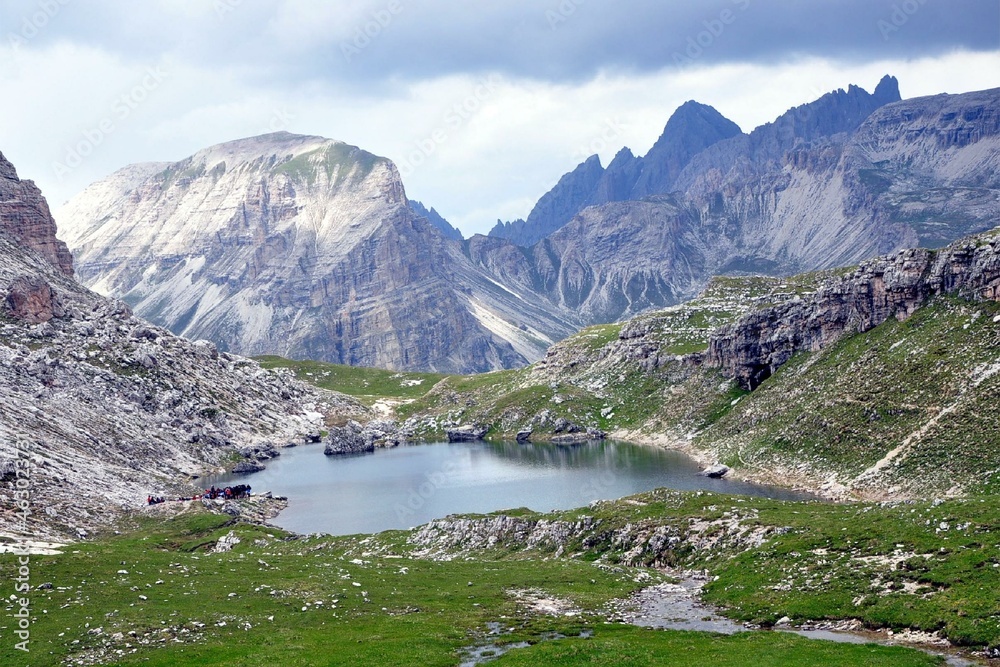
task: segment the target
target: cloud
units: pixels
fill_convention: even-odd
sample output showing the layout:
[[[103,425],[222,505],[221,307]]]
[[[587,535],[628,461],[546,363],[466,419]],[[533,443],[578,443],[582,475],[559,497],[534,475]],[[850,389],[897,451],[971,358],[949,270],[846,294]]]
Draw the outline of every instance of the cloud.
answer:
[[[426,0],[286,0],[123,1],[98,0],[6,0],[0,4],[0,149],[58,205],[93,181],[131,162],[179,160],[210,144],[280,129],[341,139],[398,162],[409,194],[442,212],[467,233],[488,230],[497,218],[524,217],[535,200],[589,153],[599,153],[605,165],[623,145],[642,155],[655,141],[672,111],[689,98],[710,104],[748,130],[792,107],[854,82],[870,90],[885,72],[899,76],[903,97],[995,87],[1000,69],[1000,4],[994,0],[858,0],[795,2],[752,0],[634,0],[615,3],[592,0],[481,0],[473,4]],[[151,69],[167,75],[122,117],[119,103],[145,81]],[[82,144],[89,152],[69,173],[57,174],[55,166]],[[114,122],[94,146],[84,145],[105,120]]]
[[[856,62],[878,58],[928,57],[956,50],[981,51],[1000,49],[1000,4],[994,0],[675,0],[625,0],[613,3],[596,0],[484,0],[461,4],[448,0],[207,0],[203,2],[92,0],[7,0],[0,9],[0,25],[17,27],[47,6],[58,8],[38,39],[42,44],[63,40],[103,49],[126,59],[152,57],[169,51],[175,59],[205,66],[249,66],[257,79],[278,85],[318,79],[378,88],[402,80],[431,79],[455,74],[497,72],[510,76],[556,82],[580,82],[607,70],[643,73],[686,64],[775,63],[793,57],[817,57]]]

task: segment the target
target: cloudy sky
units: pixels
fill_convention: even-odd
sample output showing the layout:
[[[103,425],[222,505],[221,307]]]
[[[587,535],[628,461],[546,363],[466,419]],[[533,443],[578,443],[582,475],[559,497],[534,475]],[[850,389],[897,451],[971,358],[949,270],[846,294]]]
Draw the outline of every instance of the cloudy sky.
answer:
[[[871,91],[884,73],[897,75],[903,97],[1000,87],[1000,0],[190,0],[3,0],[0,6],[0,148],[24,177],[36,180],[54,208],[92,182],[131,162],[177,160],[213,143],[279,130],[336,138],[391,158],[400,166],[409,196],[436,208],[467,234],[487,231],[496,220],[526,216],[536,199],[587,155],[599,152],[604,164],[624,145],[643,155],[656,140],[672,110],[690,98],[712,105],[747,131],[792,107],[853,83]]]

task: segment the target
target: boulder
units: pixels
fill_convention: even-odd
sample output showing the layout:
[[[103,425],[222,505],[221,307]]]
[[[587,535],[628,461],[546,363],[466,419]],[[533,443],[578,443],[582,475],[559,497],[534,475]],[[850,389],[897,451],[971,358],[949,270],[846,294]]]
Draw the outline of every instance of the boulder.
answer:
[[[452,443],[459,442],[470,442],[479,441],[483,439],[488,431],[487,427],[475,425],[463,425],[446,431],[447,435],[448,441]]]
[[[529,443],[533,432],[531,429],[523,429],[518,432],[516,436],[516,441],[522,444]]]
[[[267,460],[280,456],[280,452],[272,441],[263,441],[242,447],[238,451],[244,458],[256,461]]]
[[[237,463],[232,470],[233,473],[238,474],[247,474],[261,471],[265,469],[265,466],[255,460],[245,460]]]
[[[372,452],[375,448],[374,439],[365,439],[364,428],[357,422],[352,420],[342,427],[331,427],[328,442],[324,450],[324,455],[345,455]]]
[[[24,321],[30,324],[39,324],[63,315],[63,310],[57,297],[48,283],[42,278],[35,276],[19,276],[9,286],[6,298],[6,307],[8,314],[16,319]]]
[[[718,479],[723,477],[730,471],[729,467],[721,463],[717,463],[701,471],[699,474],[706,477]]]

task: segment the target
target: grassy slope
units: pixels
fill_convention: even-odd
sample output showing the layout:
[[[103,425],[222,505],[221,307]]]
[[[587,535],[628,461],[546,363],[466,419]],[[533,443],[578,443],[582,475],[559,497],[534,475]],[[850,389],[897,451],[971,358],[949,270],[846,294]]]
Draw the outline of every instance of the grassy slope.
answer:
[[[399,411],[402,418],[417,416],[416,433],[428,438],[440,437],[446,424],[477,422],[491,426],[491,437],[511,437],[522,428],[533,428],[537,440],[551,435],[555,419],[562,417],[579,424],[607,430],[642,427],[652,418],[663,419],[662,408],[675,395],[680,381],[690,374],[688,370],[662,368],[650,373],[632,360],[635,347],[655,346],[665,358],[705,350],[712,330],[739,317],[753,307],[762,307],[814,290],[823,279],[836,272],[821,272],[784,279],[765,277],[721,277],[713,279],[698,299],[676,307],[639,316],[625,324],[600,325],[587,328],[554,346],[544,361],[526,369],[466,377],[449,377],[425,396]],[[668,418],[671,425],[697,406],[696,402],[678,407],[679,415]]]
[[[903,323],[893,320],[869,332],[845,338],[822,352],[798,355],[753,393],[747,394],[713,369],[697,368],[675,356],[704,344],[711,326],[737,317],[735,302],[783,298],[800,290],[783,283],[781,294],[751,288],[757,279],[718,279],[701,299],[687,306],[642,316],[623,325],[591,327],[555,346],[545,360],[527,369],[469,377],[449,377],[398,412],[403,417],[413,417],[418,436],[439,437],[447,424],[475,422],[491,426],[491,437],[511,437],[521,428],[534,428],[536,439],[545,439],[557,417],[609,431],[620,429],[653,437],[664,434],[683,439],[734,467],[771,478],[817,485],[833,480],[864,494],[899,493],[917,497],[926,493],[961,492],[992,493],[1000,490],[1000,436],[995,426],[1000,417],[1000,304],[940,297]],[[889,465],[868,473],[883,457],[905,443]]]
[[[192,513],[168,520],[139,519],[122,534],[74,546],[63,555],[32,557],[32,582],[53,582],[54,589],[32,591],[32,665],[58,665],[67,657],[118,664],[177,665],[457,664],[460,648],[486,642],[489,621],[514,629],[500,641],[528,640],[532,647],[511,652],[495,664],[705,664],[707,657],[721,665],[931,665],[936,660],[906,649],[830,644],[768,631],[724,639],[709,634],[654,631],[603,622],[606,603],[660,578],[645,568],[615,566],[623,546],[611,543],[614,528],[669,526],[680,530],[702,520],[782,527],[756,549],[723,539],[713,548],[677,548],[677,565],[709,568],[720,576],[706,592],[712,600],[732,605],[734,616],[769,621],[786,614],[799,619],[861,616],[870,624],[938,628],[966,643],[996,643],[1000,638],[994,564],[999,563],[1000,516],[994,503],[958,500],[941,505],[851,506],[792,503],[661,491],[548,517],[569,520],[584,514],[602,519],[602,530],[573,557],[522,551],[517,544],[439,562],[414,557],[402,532],[369,537],[287,539],[279,530],[237,523],[225,516]],[[537,616],[520,605],[509,591],[531,589],[574,603],[582,612],[574,617]],[[864,559],[897,551],[917,553],[896,570]],[[227,554],[208,554],[205,550],[230,530],[243,541]],[[6,640],[0,646],[1,664],[26,664]],[[574,636],[586,627],[594,632],[592,638],[542,641],[548,631]],[[952,530],[937,533],[924,527],[924,520],[952,522]],[[0,568],[5,578],[13,573],[13,558],[3,555]]]
[[[996,428],[1000,415],[1000,321],[1000,304],[942,298],[921,309],[903,323],[892,320],[865,334],[851,337],[822,352],[800,355],[700,434],[697,442],[718,451],[726,462],[763,469],[778,464],[803,467],[819,477],[836,474],[839,482],[850,482],[858,488],[896,488],[914,494],[962,489],[981,493],[1000,491],[1000,435]],[[909,443],[890,464],[878,472],[853,481],[901,443]]]
[[[336,391],[356,397],[367,403],[371,403],[380,398],[401,399],[411,399],[420,397],[427,393],[428,389],[445,377],[445,375],[430,373],[398,372],[373,368],[355,367],[315,361],[297,361],[275,356],[262,356],[255,359],[265,368],[288,368],[294,371],[298,379],[325,389]]]

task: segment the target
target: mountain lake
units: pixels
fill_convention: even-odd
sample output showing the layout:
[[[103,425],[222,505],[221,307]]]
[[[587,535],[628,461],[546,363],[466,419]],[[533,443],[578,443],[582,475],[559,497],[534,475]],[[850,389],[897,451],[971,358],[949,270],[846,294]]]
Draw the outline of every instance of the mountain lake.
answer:
[[[410,528],[455,513],[484,513],[524,507],[541,512],[582,507],[596,500],[613,499],[662,487],[683,490],[699,490],[791,500],[808,499],[812,496],[781,488],[700,476],[698,462],[679,452],[621,442],[603,441],[571,446],[506,442],[444,443],[404,446],[351,456],[325,456],[321,444],[282,449],[279,457],[268,462],[264,471],[247,475],[223,475],[201,478],[201,487],[252,484],[254,494],[268,491],[289,498],[289,505],[272,523],[293,532],[344,535]]]

